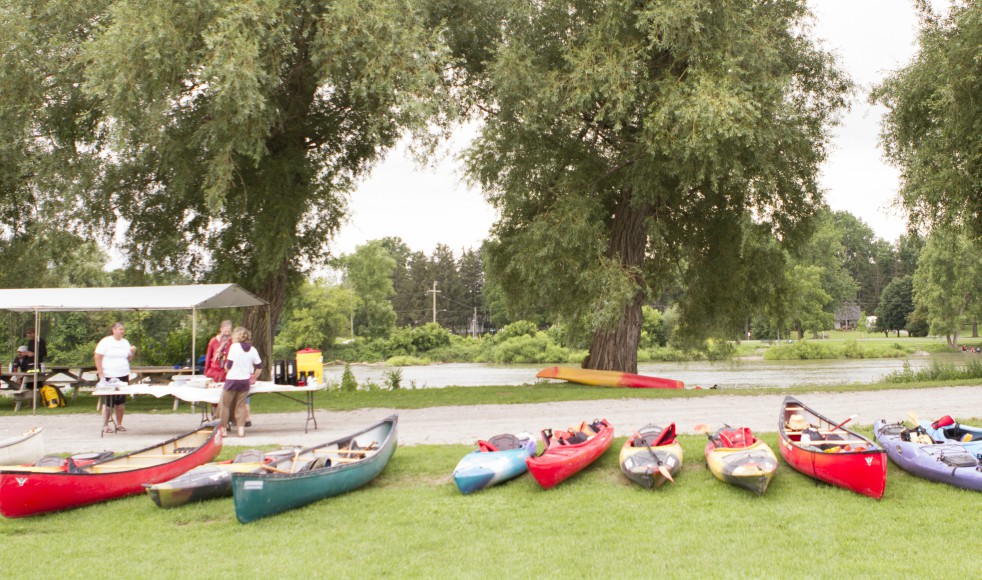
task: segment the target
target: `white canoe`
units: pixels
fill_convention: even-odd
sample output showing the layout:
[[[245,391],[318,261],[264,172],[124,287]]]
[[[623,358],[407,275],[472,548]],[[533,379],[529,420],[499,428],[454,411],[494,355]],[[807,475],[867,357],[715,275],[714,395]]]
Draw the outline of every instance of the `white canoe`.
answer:
[[[20,435],[0,440],[0,465],[32,464],[44,455],[43,427],[36,427]]]

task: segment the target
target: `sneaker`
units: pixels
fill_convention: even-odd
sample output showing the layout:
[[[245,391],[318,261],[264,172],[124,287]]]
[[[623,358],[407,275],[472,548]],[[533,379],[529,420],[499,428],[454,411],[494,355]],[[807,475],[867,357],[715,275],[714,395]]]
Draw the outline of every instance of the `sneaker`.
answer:
[[[252,426],[252,422],[250,421],[246,421],[245,423],[245,427],[250,427]]]

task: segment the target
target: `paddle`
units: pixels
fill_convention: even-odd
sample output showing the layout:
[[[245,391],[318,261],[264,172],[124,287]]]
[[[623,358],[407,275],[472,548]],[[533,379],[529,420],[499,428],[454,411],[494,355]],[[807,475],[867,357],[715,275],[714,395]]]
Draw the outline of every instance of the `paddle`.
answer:
[[[859,415],[853,414],[845,420],[839,424],[834,426],[830,431],[833,431],[841,428]]]
[[[651,447],[644,438],[640,436],[639,432],[635,431],[634,436],[637,441],[639,438],[658,465],[658,471],[668,480],[673,483],[675,483],[670,471],[658,457]]]
[[[912,409],[908,414],[908,417],[915,428],[919,425],[918,416]]]

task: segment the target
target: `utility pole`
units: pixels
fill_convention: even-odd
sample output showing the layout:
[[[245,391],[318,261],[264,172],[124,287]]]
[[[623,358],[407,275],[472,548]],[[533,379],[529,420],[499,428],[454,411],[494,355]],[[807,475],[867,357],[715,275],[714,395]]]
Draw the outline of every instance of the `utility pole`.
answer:
[[[434,281],[432,290],[428,290],[427,293],[432,293],[432,301],[433,315],[432,319],[433,323],[436,323],[436,294],[441,292],[436,289],[437,285],[437,281]]]
[[[473,319],[471,324],[472,336],[474,338],[476,338],[478,333],[477,328],[478,323],[477,312],[477,307],[474,307]]]

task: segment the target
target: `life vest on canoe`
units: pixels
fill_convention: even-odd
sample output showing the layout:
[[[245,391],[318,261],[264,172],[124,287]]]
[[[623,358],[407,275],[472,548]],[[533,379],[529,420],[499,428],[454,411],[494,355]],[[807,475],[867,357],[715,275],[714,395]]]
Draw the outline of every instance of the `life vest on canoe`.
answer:
[[[571,427],[567,430],[555,431],[551,429],[546,429],[542,431],[543,440],[547,446],[552,444],[561,445],[574,445],[587,441],[601,431],[604,427],[603,422],[595,419],[592,423],[583,422],[579,427]]]

